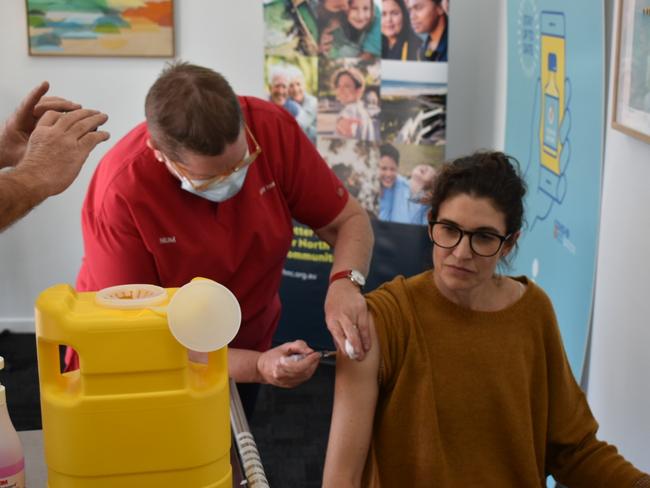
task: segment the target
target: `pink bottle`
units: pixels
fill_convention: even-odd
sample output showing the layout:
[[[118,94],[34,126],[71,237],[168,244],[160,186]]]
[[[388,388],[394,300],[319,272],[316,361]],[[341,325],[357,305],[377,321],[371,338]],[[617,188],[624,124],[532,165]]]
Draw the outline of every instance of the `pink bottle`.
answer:
[[[24,459],[22,446],[16,431],[12,423],[7,409],[6,400],[5,387],[0,384],[0,488],[25,488]],[[4,368],[4,360],[0,355],[0,370]]]

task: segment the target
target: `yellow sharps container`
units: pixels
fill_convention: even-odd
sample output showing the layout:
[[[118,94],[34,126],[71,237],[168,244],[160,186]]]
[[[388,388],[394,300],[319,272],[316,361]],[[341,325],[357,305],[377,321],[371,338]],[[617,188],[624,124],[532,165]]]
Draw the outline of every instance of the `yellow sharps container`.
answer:
[[[231,487],[229,401],[226,346],[209,353],[207,363],[188,361],[188,351],[173,336],[167,324],[166,306],[178,289],[166,289],[144,285],[126,285],[101,296],[109,301],[100,305],[95,293],[77,293],[69,285],[56,285],[44,291],[36,301],[36,332],[45,456],[49,488],[64,488]],[[60,373],[60,349],[62,345],[72,346],[79,354],[80,368],[74,372]]]

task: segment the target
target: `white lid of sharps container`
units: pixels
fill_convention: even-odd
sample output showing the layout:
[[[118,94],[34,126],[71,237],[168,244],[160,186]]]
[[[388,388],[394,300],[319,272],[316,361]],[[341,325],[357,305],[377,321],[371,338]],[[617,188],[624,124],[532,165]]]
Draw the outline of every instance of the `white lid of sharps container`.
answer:
[[[217,350],[227,345],[235,336],[239,330],[241,322],[241,309],[235,296],[228,288],[214,281],[205,279],[198,279],[190,282],[178,289],[171,299],[167,309],[168,325],[173,336],[188,349],[199,352],[209,352]]]
[[[158,286],[145,284],[129,284],[105,288],[96,293],[95,302],[102,306],[119,309],[148,309],[166,316],[171,333],[184,347],[199,352],[208,352],[217,350],[227,345],[237,335],[241,322],[241,309],[235,296],[228,288],[212,280],[204,279],[195,279],[179,288],[166,306],[161,305],[168,297],[166,290]]]

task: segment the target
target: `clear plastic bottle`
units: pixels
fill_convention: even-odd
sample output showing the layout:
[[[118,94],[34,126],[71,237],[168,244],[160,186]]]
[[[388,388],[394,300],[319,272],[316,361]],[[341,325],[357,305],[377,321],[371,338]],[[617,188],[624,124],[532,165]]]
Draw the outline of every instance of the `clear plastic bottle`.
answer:
[[[10,419],[6,403],[6,398],[5,387],[0,384],[0,487],[5,488],[25,488],[25,483],[24,460],[23,449],[17,433]],[[4,368],[4,360],[0,355],[0,370]]]

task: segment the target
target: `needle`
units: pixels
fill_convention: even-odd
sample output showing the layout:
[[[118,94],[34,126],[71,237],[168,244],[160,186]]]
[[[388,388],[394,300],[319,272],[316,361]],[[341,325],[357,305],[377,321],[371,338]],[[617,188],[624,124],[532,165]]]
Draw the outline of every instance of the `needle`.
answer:
[[[299,361],[311,354],[319,354],[321,359],[329,357],[336,355],[336,351],[326,350],[322,350],[320,351],[314,351],[308,354],[293,354],[288,356],[288,360],[293,361]]]

